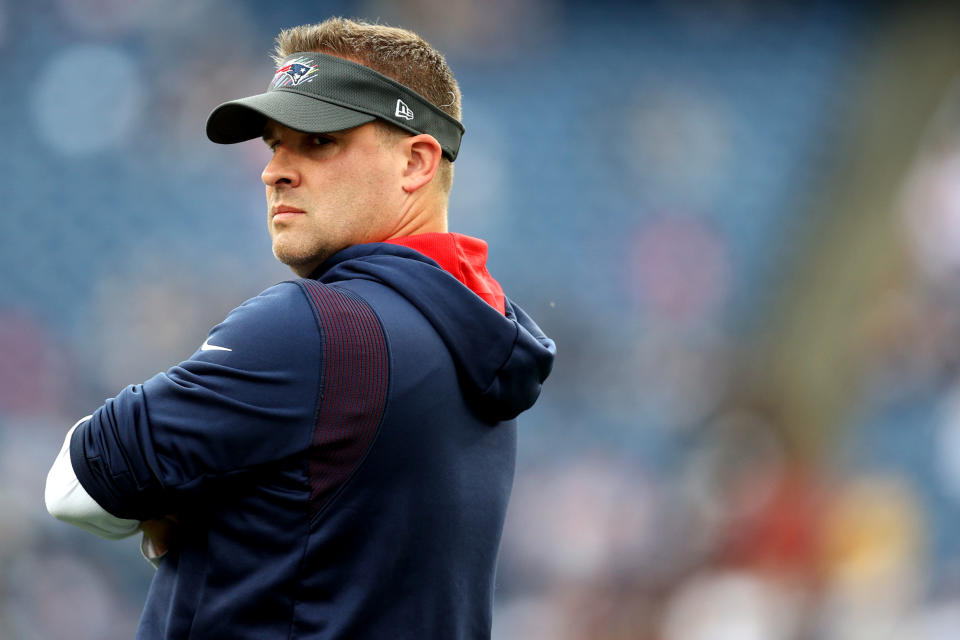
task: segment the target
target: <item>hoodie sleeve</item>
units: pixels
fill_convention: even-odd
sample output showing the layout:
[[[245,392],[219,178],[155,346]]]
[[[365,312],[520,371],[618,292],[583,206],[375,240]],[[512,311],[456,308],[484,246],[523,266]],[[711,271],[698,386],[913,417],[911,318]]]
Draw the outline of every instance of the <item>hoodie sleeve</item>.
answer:
[[[313,312],[299,285],[284,283],[271,288],[232,311],[224,322],[214,327],[200,349],[190,359],[138,385],[129,386],[97,410],[87,422],[78,426],[70,441],[70,461],[82,486],[98,504],[116,517],[140,520],[153,519],[178,510],[187,502],[202,502],[210,481],[280,459],[304,450],[309,444],[317,409],[322,354],[321,339]]]

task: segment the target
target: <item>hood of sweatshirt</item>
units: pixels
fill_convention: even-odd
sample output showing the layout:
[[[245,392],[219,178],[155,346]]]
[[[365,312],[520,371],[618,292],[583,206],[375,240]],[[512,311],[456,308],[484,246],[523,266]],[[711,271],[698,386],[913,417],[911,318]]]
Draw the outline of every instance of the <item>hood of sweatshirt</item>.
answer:
[[[423,234],[381,243],[359,244],[338,252],[318,268],[310,277],[327,284],[358,278],[379,282],[397,291],[425,316],[440,336],[454,359],[465,396],[476,413],[492,421],[509,420],[531,407],[539,396],[542,384],[550,373],[556,352],[555,344],[519,306],[503,296],[502,288],[486,271],[486,245],[483,241],[458,234]]]

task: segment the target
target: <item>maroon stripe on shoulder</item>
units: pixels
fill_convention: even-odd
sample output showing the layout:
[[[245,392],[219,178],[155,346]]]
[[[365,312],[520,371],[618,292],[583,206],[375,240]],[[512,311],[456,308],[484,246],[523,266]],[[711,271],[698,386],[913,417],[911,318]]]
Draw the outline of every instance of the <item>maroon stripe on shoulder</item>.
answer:
[[[314,308],[323,344],[320,403],[312,439],[309,466],[311,493],[311,513],[316,514],[323,508],[359,465],[374,440],[384,412],[388,389],[388,353],[384,332],[377,316],[367,303],[349,292],[328,286],[312,280],[300,280],[300,284]]]

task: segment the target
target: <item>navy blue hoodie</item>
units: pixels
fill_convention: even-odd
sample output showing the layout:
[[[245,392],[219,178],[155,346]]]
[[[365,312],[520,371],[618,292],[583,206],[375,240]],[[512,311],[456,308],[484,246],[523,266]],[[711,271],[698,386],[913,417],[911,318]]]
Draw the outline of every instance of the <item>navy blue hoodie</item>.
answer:
[[[378,243],[353,246],[333,256],[311,278],[278,284],[233,310],[190,359],[142,384],[127,387],[75,431],[70,446],[72,465],[83,487],[104,508],[117,517],[144,520],[175,513],[181,517],[176,536],[151,585],[136,637],[182,639],[489,638],[495,563],[514,472],[516,448],[516,415],[533,405],[552,366],[555,346],[519,307],[501,297],[497,309],[430,258],[405,246]]]

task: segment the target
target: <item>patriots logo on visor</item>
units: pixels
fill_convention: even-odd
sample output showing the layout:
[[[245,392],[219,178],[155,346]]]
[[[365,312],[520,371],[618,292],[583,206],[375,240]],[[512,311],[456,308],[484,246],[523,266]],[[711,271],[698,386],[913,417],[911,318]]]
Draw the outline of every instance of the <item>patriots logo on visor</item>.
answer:
[[[318,70],[318,65],[306,57],[302,57],[289,61],[275,72],[274,78],[271,84],[271,88],[275,88],[289,86],[296,86],[313,80],[315,74]]]

